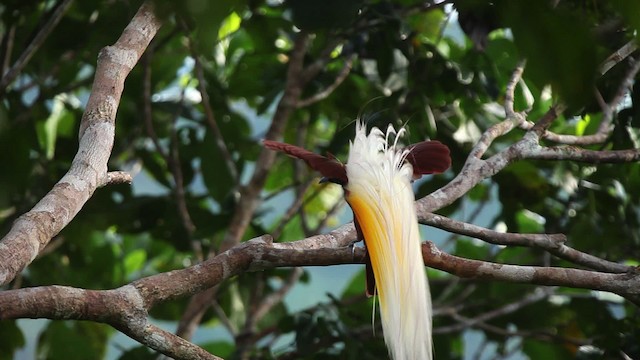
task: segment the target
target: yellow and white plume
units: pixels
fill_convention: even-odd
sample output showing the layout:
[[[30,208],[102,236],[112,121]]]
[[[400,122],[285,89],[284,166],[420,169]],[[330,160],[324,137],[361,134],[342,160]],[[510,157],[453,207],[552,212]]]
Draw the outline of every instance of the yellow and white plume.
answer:
[[[345,197],[355,215],[354,222],[360,239],[364,239],[368,255],[365,260],[367,272],[367,294],[378,293],[384,337],[393,360],[419,360],[432,359],[431,318],[431,300],[422,256],[420,239],[411,181],[423,175],[444,172],[451,164],[449,148],[437,141],[424,141],[401,148],[396,143],[405,130],[397,131],[390,125],[386,133],[375,127],[367,134],[365,123],[358,122],[346,165],[340,162],[334,157],[325,157],[297,146],[270,140],[263,140],[264,146],[303,160],[312,168],[321,173],[326,181],[342,185],[345,191]]]
[[[351,145],[346,170],[348,180],[345,196],[354,213],[361,230],[372,265],[380,307],[384,338],[392,358],[396,360],[432,359],[431,316],[431,299],[421,249],[421,242],[414,202],[414,195],[411,184],[414,172],[411,164],[405,160],[410,150],[397,148],[397,141],[405,130],[397,131],[390,125],[386,133],[374,127],[367,136],[365,124],[358,123],[355,138]],[[393,143],[389,143],[390,137],[394,137]]]

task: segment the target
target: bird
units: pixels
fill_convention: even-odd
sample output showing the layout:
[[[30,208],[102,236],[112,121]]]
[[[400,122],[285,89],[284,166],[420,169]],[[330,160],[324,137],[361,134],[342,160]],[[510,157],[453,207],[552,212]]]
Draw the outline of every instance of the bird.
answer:
[[[425,174],[443,173],[451,166],[450,149],[439,141],[427,140],[404,147],[398,143],[407,130],[402,126],[398,131],[390,124],[385,132],[374,126],[367,132],[366,122],[357,121],[355,135],[351,142],[346,164],[341,163],[334,155],[323,156],[297,146],[271,140],[263,140],[264,147],[282,152],[306,162],[308,166],[323,176],[321,181],[334,183],[343,186],[345,200],[352,209],[358,240],[364,240],[365,249],[366,295],[371,296],[377,295],[379,302],[383,335],[390,357],[395,360],[433,359],[431,298],[422,255],[418,221],[414,203],[415,198],[411,183]]]

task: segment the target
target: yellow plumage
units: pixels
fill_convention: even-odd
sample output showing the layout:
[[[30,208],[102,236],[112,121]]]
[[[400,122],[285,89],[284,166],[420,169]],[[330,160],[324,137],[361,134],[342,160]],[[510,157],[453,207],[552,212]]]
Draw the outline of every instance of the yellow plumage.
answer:
[[[356,137],[352,143],[346,167],[348,182],[345,188],[347,200],[353,210],[362,232],[372,264],[379,299],[384,338],[392,358],[396,360],[432,359],[431,320],[431,300],[421,250],[421,243],[411,184],[413,173],[412,165],[405,161],[408,150],[401,150],[396,147],[396,142],[404,130],[397,132],[390,125],[386,134],[374,127],[367,136],[365,124],[359,123],[356,130]],[[393,144],[389,144],[389,137],[396,135]]]

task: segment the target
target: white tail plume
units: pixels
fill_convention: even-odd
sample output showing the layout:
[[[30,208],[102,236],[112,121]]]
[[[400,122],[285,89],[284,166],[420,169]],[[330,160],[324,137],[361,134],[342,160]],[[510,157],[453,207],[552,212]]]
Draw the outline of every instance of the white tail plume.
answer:
[[[346,198],[353,210],[362,231],[373,268],[379,299],[384,338],[392,358],[396,360],[417,360],[432,359],[431,318],[431,300],[421,250],[421,243],[411,184],[413,173],[412,165],[405,161],[407,150],[399,150],[396,145],[404,130],[397,132],[390,126],[385,133],[374,127],[367,136],[365,124],[358,122],[355,138],[352,142],[346,167],[348,182],[346,189]],[[395,135],[393,143],[389,145],[389,138]]]

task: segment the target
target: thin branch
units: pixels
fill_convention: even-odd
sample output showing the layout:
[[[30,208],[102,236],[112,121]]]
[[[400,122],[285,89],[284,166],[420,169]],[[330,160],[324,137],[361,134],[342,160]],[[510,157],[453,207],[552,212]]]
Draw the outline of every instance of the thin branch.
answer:
[[[640,284],[640,270],[636,268],[626,273],[615,274],[569,268],[526,266],[503,264],[467,259],[444,253],[428,241],[423,246],[423,255],[428,266],[465,278],[480,280],[496,280],[509,282],[572,287],[613,292],[640,306],[640,287],[632,288]]]
[[[558,257],[595,270],[614,273],[625,273],[633,270],[633,267],[605,260],[569,247],[565,243],[567,239],[564,234],[534,234],[504,233],[495,231],[471,224],[454,220],[443,216],[430,213],[420,216],[421,223],[459,234],[469,236],[480,239],[492,244],[510,246],[524,246],[541,248]]]
[[[211,105],[211,101],[207,90],[203,67],[199,57],[192,42],[191,38],[188,37],[188,45],[195,62],[195,73],[198,80],[198,89],[202,97],[202,103],[204,110],[206,120],[216,145],[231,177],[234,183],[239,184],[239,174],[232,156],[224,140],[224,137],[218,125]]]
[[[305,107],[325,99],[338,88],[347,77],[351,71],[355,55],[351,55],[350,57],[346,59],[343,67],[335,79],[334,82],[327,87],[323,90],[308,98],[300,100],[298,104],[299,108]]]
[[[276,158],[276,153],[265,148],[260,153],[256,162],[254,173],[248,184],[242,189],[239,202],[236,207],[236,211],[229,225],[228,230],[220,246],[220,251],[226,251],[239,243],[254,213],[260,202],[260,193],[266,181],[267,176]],[[285,125],[298,103],[305,82],[302,75],[305,70],[303,65],[310,35],[301,31],[294,42],[294,46],[291,52],[284,93],[277,107],[270,127],[265,136],[266,139],[278,139],[282,137]]]
[[[457,332],[469,328],[473,327],[477,324],[513,313],[529,305],[545,299],[553,292],[548,289],[537,288],[533,293],[529,294],[518,300],[477,316],[471,319],[465,319],[457,318],[462,322],[452,325],[439,327],[434,329],[432,333],[439,334],[445,334]],[[454,309],[448,314],[456,318],[457,313]]]
[[[175,115],[172,127],[170,133],[171,142],[170,151],[170,159],[169,164],[175,183],[175,187],[174,191],[177,204],[177,209],[183,226],[187,233],[195,253],[199,260],[203,259],[202,249],[197,242],[193,241],[192,236],[196,229],[196,227],[191,218],[186,201],[186,194],[181,162],[179,152],[179,140],[177,136],[177,129],[176,122],[179,115],[179,109]]]
[[[541,119],[536,122],[529,131],[529,133],[534,133],[539,138],[543,136],[546,131],[553,122],[553,121],[557,119],[560,114],[567,108],[563,105],[555,105],[550,108]]]
[[[252,308],[251,312],[248,316],[243,330],[239,340],[236,336],[237,347],[236,352],[239,359],[249,359],[249,352],[252,344],[254,344],[265,335],[261,333],[256,334],[257,327],[257,323],[266,316],[271,309],[282,301],[284,297],[288,294],[295,284],[297,284],[304,271],[301,267],[295,267],[279,289],[263,297],[256,307]]]
[[[618,106],[622,101],[629,88],[633,85],[634,80],[640,69],[640,61],[634,60],[631,66],[621,81],[619,86],[613,98],[607,103],[603,101],[600,95],[596,91],[596,96],[602,108],[602,119],[596,133],[590,135],[578,136],[574,135],[558,134],[547,130],[540,136],[546,140],[560,144],[571,145],[591,145],[604,143],[613,129],[612,121],[616,110]],[[520,124],[521,129],[529,130],[533,128],[534,124],[530,122],[524,122]]]
[[[3,38],[4,39],[3,43],[4,51],[4,58],[0,67],[0,74],[4,74],[7,72],[10,65],[15,39],[16,27],[18,26],[14,23],[12,23],[8,30],[5,34]]]
[[[331,54],[336,48],[344,40],[337,38],[331,38],[327,43],[315,61],[305,67],[300,74],[301,80],[303,84],[307,83],[316,76],[324,69],[326,65],[331,59]]]
[[[554,147],[534,147],[527,149],[523,149],[521,154],[524,158],[542,160],[568,160],[593,164],[610,163],[623,163],[636,162],[640,160],[640,149],[614,150],[588,150],[572,146],[556,146]]]
[[[470,161],[477,159],[481,159],[486,152],[493,141],[497,138],[509,132],[516,127],[523,123],[527,123],[523,113],[515,112],[513,102],[516,84],[520,81],[524,70],[525,61],[521,61],[513,72],[507,85],[505,95],[504,109],[506,116],[505,120],[492,126],[484,132],[477,143],[470,152],[466,166],[471,166]]]
[[[636,76],[640,70],[640,60],[633,59],[632,64],[620,82],[617,90],[612,99],[608,102],[607,106],[602,109],[603,113],[603,118],[602,123],[606,124],[605,129],[601,123],[600,131],[607,129],[609,124],[612,122],[617,107],[623,100],[629,89],[631,89],[635,81]]]
[[[190,244],[196,258],[201,262],[204,256],[200,242],[191,238],[196,230],[196,226],[193,222],[187,206],[184,179],[179,152],[179,140],[177,136],[177,132],[176,123],[181,111],[182,107],[178,106],[173,116],[172,126],[170,132],[170,144],[168,152],[163,149],[154,128],[151,98],[152,97],[151,80],[151,60],[153,56],[153,51],[155,47],[151,47],[148,52],[143,58],[143,117],[146,131],[148,136],[154,144],[156,150],[164,160],[167,165],[174,180],[174,187],[173,191],[175,198],[177,211],[182,225],[188,236]],[[180,102],[183,102],[183,91],[180,97]]]
[[[599,70],[600,74],[603,75],[606,73],[617,64],[621,62],[638,48],[637,39],[633,39],[624,45],[622,47],[612,54],[600,65]]]
[[[152,46],[142,59],[143,71],[143,117],[146,133],[153,143],[155,149],[165,161],[166,164],[169,164],[169,155],[161,145],[153,124],[152,106],[151,99],[152,95],[151,82],[151,60],[154,53]]]
[[[280,303],[298,281],[305,271],[300,267],[295,267],[289,275],[289,276],[280,287],[278,290],[264,297],[256,311],[253,318],[254,322],[253,326],[267,314],[274,306]]]
[[[217,301],[214,300],[211,304],[211,306],[215,313],[218,318],[230,334],[235,337],[238,333],[238,329],[231,321],[226,314],[224,310]]]
[[[518,337],[534,339],[545,341],[550,341],[565,344],[569,344],[579,346],[592,344],[592,341],[588,339],[562,336],[549,331],[514,330],[507,330],[482,322],[478,322],[474,327],[505,337]],[[463,322],[466,318],[459,315],[455,316]]]
[[[0,80],[0,94],[5,91],[6,87],[11,84],[20,73],[53,30],[62,18],[71,5],[72,0],[62,0],[56,7],[51,14],[47,14],[47,20],[45,23],[6,74],[4,74]]]
[[[504,101],[504,107],[507,118],[520,120],[523,118],[515,112],[514,107],[515,90],[519,82],[522,78],[522,75],[526,64],[526,60],[520,60],[516,66],[516,68],[513,72],[506,86]]]
[[[325,215],[311,232],[316,234],[320,232],[327,224],[328,221],[341,209],[344,204],[344,201],[338,201],[333,204],[333,206],[327,211],[326,211]]]
[[[276,157],[276,153],[265,148],[259,154],[254,172],[247,185],[240,190],[240,198],[225,235],[221,243],[219,252],[224,252],[239,244],[255,212],[261,201],[260,195]],[[265,136],[266,139],[281,139],[287,121],[292,113],[296,109],[304,83],[302,75],[304,68],[304,60],[309,40],[309,34],[300,31],[297,35],[290,57],[284,92],[278,104],[270,127]],[[190,338],[208,305],[213,301],[216,295],[216,289],[210,289],[194,296],[190,301],[179,323],[177,334],[184,338]],[[216,251],[212,246],[211,252]]]

